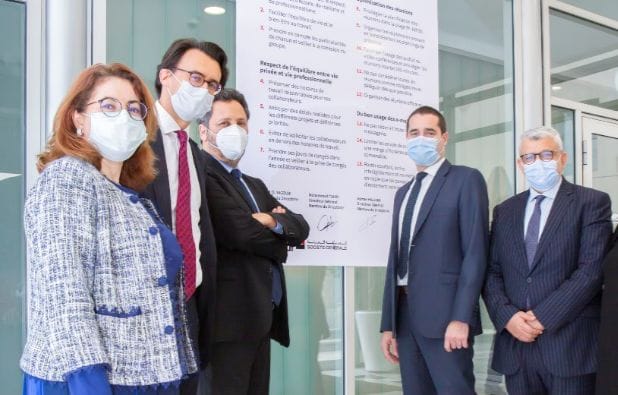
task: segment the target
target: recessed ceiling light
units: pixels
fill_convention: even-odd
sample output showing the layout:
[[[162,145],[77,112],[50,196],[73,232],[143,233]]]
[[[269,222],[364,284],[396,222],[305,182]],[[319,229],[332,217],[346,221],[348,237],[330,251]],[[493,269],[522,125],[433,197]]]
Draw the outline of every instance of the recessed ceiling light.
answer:
[[[214,15],[221,15],[225,13],[225,8],[218,6],[206,6],[203,11],[207,14]]]
[[[557,91],[562,89],[562,87],[557,85],[553,85],[551,89],[554,91]]]

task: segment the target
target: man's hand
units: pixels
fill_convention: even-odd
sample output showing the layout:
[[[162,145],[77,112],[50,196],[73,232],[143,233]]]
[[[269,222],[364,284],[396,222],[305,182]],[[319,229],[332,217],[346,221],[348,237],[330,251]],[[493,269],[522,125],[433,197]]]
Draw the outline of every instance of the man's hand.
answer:
[[[281,206],[276,206],[272,211],[272,213],[283,214],[287,213],[286,212],[286,209]]]
[[[450,352],[456,349],[468,348],[469,326],[467,323],[459,321],[451,321],[447,327],[445,334],[444,345],[445,351]]]
[[[267,213],[254,213],[253,212],[252,217],[259,222],[264,226],[270,229],[272,229],[276,227],[277,223],[275,219],[270,215]]]
[[[525,313],[530,317],[530,320],[528,320],[528,324],[534,328],[541,331],[541,333],[545,330],[544,326],[539,321],[534,314],[532,310],[529,310],[529,311]]]
[[[382,334],[381,344],[381,348],[383,353],[385,357],[390,363],[395,364],[399,363],[397,344],[397,342],[393,335],[391,331],[384,331]]]
[[[533,325],[534,321],[538,322],[534,316],[535,315],[520,311],[513,315],[507,324],[506,329],[517,339],[522,342],[529,343],[534,341],[544,330],[534,326]]]

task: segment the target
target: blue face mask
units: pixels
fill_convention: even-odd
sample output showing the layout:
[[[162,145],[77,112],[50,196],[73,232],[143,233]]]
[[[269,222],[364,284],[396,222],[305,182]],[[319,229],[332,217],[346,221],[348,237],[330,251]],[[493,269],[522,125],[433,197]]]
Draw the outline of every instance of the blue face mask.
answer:
[[[539,192],[544,192],[554,187],[560,181],[560,175],[557,170],[557,161],[554,160],[545,162],[539,159],[528,165],[524,165],[524,172],[527,180],[533,189]]]
[[[429,166],[435,163],[439,158],[439,153],[437,149],[438,143],[438,139],[421,136],[407,140],[407,149],[408,155],[418,166]]]

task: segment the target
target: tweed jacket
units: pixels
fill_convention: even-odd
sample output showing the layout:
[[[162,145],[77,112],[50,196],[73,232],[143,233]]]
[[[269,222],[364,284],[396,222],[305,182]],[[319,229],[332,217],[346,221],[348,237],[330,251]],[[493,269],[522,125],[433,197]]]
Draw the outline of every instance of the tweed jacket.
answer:
[[[189,340],[178,345],[180,339],[188,339],[185,311],[181,300],[180,327],[184,336],[175,333],[174,316],[168,282],[183,283],[166,279],[164,251],[156,223],[144,207],[150,204],[146,199],[139,200],[136,196],[125,193],[107,179],[92,165],[82,160],[67,156],[50,163],[42,173],[27,198],[24,215],[28,257],[28,313],[27,340],[20,364],[22,370],[32,376],[53,381],[64,381],[67,374],[87,366],[105,364],[109,369],[108,377],[111,384],[137,386],[178,381],[182,376],[179,346],[186,356],[186,373],[197,372],[196,350]],[[182,289],[178,293],[182,301]]]

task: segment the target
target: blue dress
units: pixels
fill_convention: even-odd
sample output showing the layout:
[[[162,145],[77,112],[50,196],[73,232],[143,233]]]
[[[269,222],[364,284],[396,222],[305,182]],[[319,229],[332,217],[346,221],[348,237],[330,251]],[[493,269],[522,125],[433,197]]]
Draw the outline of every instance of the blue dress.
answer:
[[[110,385],[107,376],[108,365],[94,365],[81,368],[66,375],[66,381],[59,382],[41,379],[24,373],[23,395],[76,395],[86,394],[109,395],[178,395],[181,381],[144,386],[134,386]],[[168,279],[179,279],[179,272],[183,266],[183,254],[175,236],[154,211],[151,205],[142,203],[159,229],[164,252],[166,274]],[[189,377],[186,365],[186,357],[181,346],[186,341],[183,337],[180,327],[180,310],[178,294],[179,290],[178,284],[171,282],[169,286],[169,291],[173,309],[179,356],[183,378]],[[131,201],[135,203],[141,200],[135,191],[121,185],[114,184],[126,194]]]

